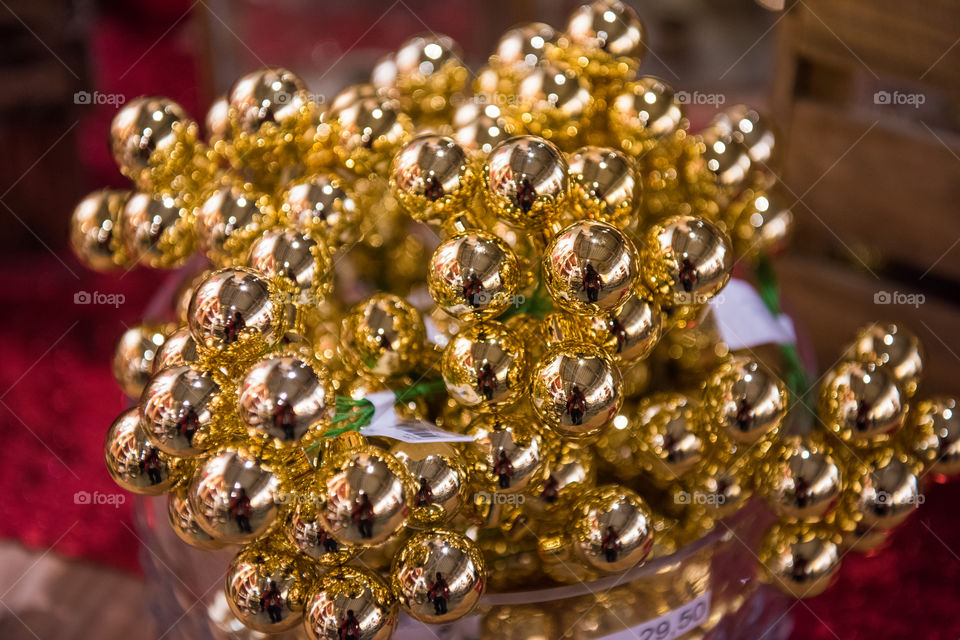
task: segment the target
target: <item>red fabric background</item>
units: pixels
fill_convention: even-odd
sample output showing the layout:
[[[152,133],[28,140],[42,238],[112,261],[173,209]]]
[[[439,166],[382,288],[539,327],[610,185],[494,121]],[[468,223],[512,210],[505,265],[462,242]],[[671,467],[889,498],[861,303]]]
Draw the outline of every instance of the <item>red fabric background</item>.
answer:
[[[53,249],[66,264],[46,252],[6,258],[0,263],[2,326],[0,337],[0,430],[4,441],[0,451],[0,536],[18,539],[30,547],[88,559],[136,572],[138,542],[127,526],[131,526],[130,500],[118,507],[75,504],[75,491],[120,494],[102,466],[102,440],[109,423],[124,407],[124,398],[112,380],[109,361],[116,340],[127,325],[135,324],[164,274],[138,270],[121,277],[92,274],[79,265],[61,245]],[[824,594],[794,606],[795,638],[957,638],[960,634],[960,556],[960,510],[955,508],[960,484],[932,486],[920,511],[895,535],[889,549],[871,558],[851,553],[845,560],[836,584]],[[181,20],[188,2],[107,3],[91,34],[96,89],[132,97],[141,93],[165,94],[182,103],[192,114],[202,115],[190,20]],[[92,178],[92,186],[122,184],[103,143],[112,113],[111,107],[91,107],[81,125],[81,157]],[[118,307],[73,304],[77,291],[123,294],[126,303]]]

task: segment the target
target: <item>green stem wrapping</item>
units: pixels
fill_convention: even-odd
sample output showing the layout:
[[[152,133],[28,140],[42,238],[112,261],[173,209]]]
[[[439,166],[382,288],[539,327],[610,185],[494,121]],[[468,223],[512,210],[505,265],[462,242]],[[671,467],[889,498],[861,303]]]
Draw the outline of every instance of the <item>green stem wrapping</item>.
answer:
[[[787,382],[791,398],[801,400],[801,405],[806,406],[804,399],[810,392],[810,382],[802,364],[796,344],[779,344],[785,366]],[[780,296],[777,279],[772,261],[766,253],[761,253],[755,265],[755,273],[757,281],[759,294],[765,305],[775,317],[781,314]]]

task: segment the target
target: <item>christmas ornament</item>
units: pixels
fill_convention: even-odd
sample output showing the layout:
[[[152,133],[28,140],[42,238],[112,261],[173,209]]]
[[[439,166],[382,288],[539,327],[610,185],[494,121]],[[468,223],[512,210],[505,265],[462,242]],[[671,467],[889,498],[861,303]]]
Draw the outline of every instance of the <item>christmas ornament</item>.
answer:
[[[803,524],[776,525],[765,536],[758,554],[770,582],[796,597],[812,597],[820,594],[828,587],[840,564],[841,555],[839,536],[819,527]]]
[[[170,331],[170,326],[153,323],[137,325],[125,331],[118,342],[113,358],[113,375],[125,393],[132,398],[138,398],[152,376],[158,352],[166,340],[165,334]]]
[[[617,150],[603,147],[588,146],[579,149],[568,157],[570,177],[571,201],[579,217],[589,218],[617,225],[622,228],[635,223],[633,217],[638,207],[641,184],[629,159]]]
[[[470,465],[471,478],[486,491],[474,497],[483,504],[493,503],[490,492],[505,493],[514,493],[523,491],[531,484],[535,485],[542,479],[545,468],[544,461],[548,455],[545,438],[535,429],[518,417],[493,415],[480,416],[470,424],[466,432],[475,440],[465,447],[465,453]]]
[[[122,213],[131,194],[127,191],[100,190],[92,193],[84,198],[75,208],[71,217],[70,240],[74,254],[88,267],[97,271],[108,271],[120,268],[126,269],[133,265],[133,261],[127,253],[119,227]]]
[[[144,495],[160,495],[167,491],[179,480],[178,471],[179,461],[163,452],[148,442],[146,435],[141,428],[139,412],[135,409],[129,409],[116,419],[108,431],[104,448],[107,468],[113,480],[125,490]]]
[[[515,256],[507,244],[492,234],[472,231],[454,237],[440,244],[434,252],[429,265],[427,282],[433,299],[441,309],[453,316],[466,321],[475,321],[496,318],[516,302],[519,283],[519,266]]]
[[[265,542],[245,547],[232,561],[226,575],[224,591],[231,610],[244,625],[256,631],[274,633],[291,629],[301,622],[309,589],[315,579],[310,565],[301,558],[287,552],[277,545]]]
[[[388,587],[374,574],[366,570],[352,567],[341,567],[322,576],[308,600],[304,617],[304,624],[307,635],[311,640],[344,640],[348,638],[367,640],[387,640],[393,633],[398,622],[398,603]]]
[[[413,139],[400,150],[393,159],[390,170],[391,186],[400,205],[416,220],[438,224],[443,222],[447,217],[464,209],[473,195],[474,175],[465,152],[452,138],[434,135],[422,135]]]
[[[587,492],[574,506],[573,540],[576,553],[592,568],[607,573],[622,571],[635,565],[647,556],[653,544],[653,538],[650,524],[651,512],[640,496],[626,488],[613,485],[594,488]]]
[[[395,458],[405,465],[414,481],[415,493],[410,516],[410,526],[425,527],[440,525],[450,521],[457,513],[464,502],[468,487],[467,469],[460,454],[450,443],[413,443],[397,442],[389,451]]]
[[[786,412],[787,394],[783,383],[758,361],[748,357],[735,357],[722,365],[705,381],[702,396],[703,411],[707,418],[723,436],[735,442],[749,444],[776,433]]]
[[[850,358],[860,362],[873,363],[884,368],[887,374],[892,376],[907,399],[915,395],[923,367],[923,352],[917,336],[901,326],[892,324],[872,324],[861,328],[847,352]]]
[[[525,392],[528,378],[528,365],[522,341],[507,330],[504,325],[492,321],[477,324],[462,330],[448,343],[443,352],[442,366],[444,381],[451,396],[463,406],[474,409],[491,409],[512,404]]]
[[[140,406],[140,415],[144,431],[152,444],[169,455],[184,457],[196,457],[210,445],[210,438],[214,432],[213,425],[222,420],[221,409],[225,400],[221,387],[211,375],[192,365],[178,365],[157,372],[144,390]]]
[[[560,152],[551,142],[532,136],[518,136],[504,141],[495,146],[488,156],[483,170],[482,183],[487,204],[491,211],[510,224],[526,228],[542,228],[557,218],[568,197],[568,165]]]
[[[378,293],[350,310],[343,322],[342,338],[344,350],[355,366],[379,377],[390,377],[409,373],[418,362],[426,339],[426,330],[419,312],[407,302],[392,294]]]
[[[821,386],[819,402],[819,409],[826,426],[844,441],[859,444],[885,440],[888,435],[900,426],[905,412],[904,399],[898,386],[885,369],[872,363],[844,362],[835,367],[828,373]]]

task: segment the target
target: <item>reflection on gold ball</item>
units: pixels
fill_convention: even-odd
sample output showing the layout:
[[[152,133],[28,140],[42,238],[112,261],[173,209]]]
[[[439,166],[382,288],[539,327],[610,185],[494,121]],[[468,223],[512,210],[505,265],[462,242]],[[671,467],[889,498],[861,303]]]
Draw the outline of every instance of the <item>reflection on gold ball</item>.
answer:
[[[133,398],[139,398],[144,388],[151,379],[154,369],[154,363],[160,350],[166,339],[165,334],[169,332],[170,326],[150,323],[133,326],[124,332],[117,344],[112,361],[114,376],[127,396]]]
[[[453,316],[466,321],[475,321],[495,318],[517,302],[516,296],[519,283],[519,267],[516,257],[507,244],[494,235],[482,232],[471,231],[445,241],[434,251],[428,270],[428,284],[433,299],[441,309]]]
[[[607,222],[622,227],[630,223],[639,203],[640,183],[629,159],[620,152],[609,148],[590,146],[579,149],[568,157],[572,203],[579,216]]]
[[[528,378],[528,364],[523,342],[499,323],[490,321],[477,324],[461,330],[453,337],[444,349],[442,363],[443,375],[447,390],[453,398],[465,407],[479,409],[491,409],[512,404],[525,392]]]
[[[623,571],[643,561],[649,553],[653,543],[653,535],[651,527],[651,511],[641,497],[629,489],[616,485],[610,485],[595,488],[587,492],[574,506],[573,533],[574,543],[577,554],[594,569],[607,573]]]
[[[314,579],[314,574],[310,565],[299,556],[295,556],[268,543],[259,543],[244,547],[232,560],[225,578],[224,592],[230,609],[244,625],[256,631],[275,633],[291,629],[301,622],[308,593]]]
[[[787,409],[787,394],[784,384],[759,361],[753,358],[743,356],[730,359],[714,371],[703,383],[702,399],[704,416],[725,436],[736,442],[750,444],[764,437],[771,437],[778,431]]]
[[[464,209],[473,195],[474,176],[465,152],[452,138],[428,134],[416,137],[404,146],[393,159],[390,171],[390,183],[397,200],[410,216],[419,221],[439,224],[452,215]]]
[[[557,217],[568,196],[568,168],[564,157],[551,142],[532,136],[519,136],[500,143],[490,152],[484,169],[483,184],[488,205],[495,214],[511,224],[527,228],[542,227]]]
[[[150,443],[140,425],[140,415],[136,407],[127,410],[116,419],[108,431],[104,447],[106,466],[113,480],[123,489],[139,494],[156,496],[168,491],[179,478],[174,467],[175,459],[162,452]]]
[[[389,377],[403,375],[411,371],[418,361],[426,340],[426,328],[419,313],[411,304],[392,294],[378,293],[352,308],[343,321],[342,345],[346,353],[356,367],[379,377]]]
[[[645,283],[664,306],[700,305],[705,303],[726,285],[733,268],[733,256],[729,239],[719,227],[705,219],[692,216],[674,216],[655,225],[648,230],[641,249],[641,270]]]
[[[845,362],[838,365],[828,373],[821,385],[819,404],[819,413],[825,425],[845,441],[861,443],[883,440],[900,426],[906,410],[902,393],[892,376],[885,369],[872,363]]]
[[[823,592],[829,585],[840,565],[841,555],[838,536],[818,525],[796,524],[781,524],[773,527],[765,536],[758,553],[759,560],[770,583],[789,594],[799,598],[813,597]]]
[[[119,231],[120,218],[126,202],[130,195],[128,191],[99,190],[90,194],[79,202],[72,213],[70,235],[71,247],[78,258],[88,267],[97,271],[108,271],[119,268],[128,268],[132,263],[122,243]]]
[[[293,73],[283,68],[274,68],[255,71],[245,75],[235,82],[229,93],[229,113],[231,121],[236,130],[255,135],[266,123],[284,127],[297,120],[301,111],[308,99],[303,81]]]
[[[639,153],[643,151],[645,141],[664,138],[683,127],[685,122],[683,108],[677,98],[674,90],[662,81],[652,76],[646,76],[627,84],[624,91],[613,98],[608,112],[611,129],[627,153]]]
[[[120,232],[127,254],[138,263],[151,268],[173,269],[180,266],[193,254],[195,243],[193,215],[174,198],[166,195],[154,197],[143,193],[135,193],[126,201],[120,221]]]
[[[545,469],[545,460],[548,454],[544,439],[529,423],[518,417],[489,414],[477,418],[465,432],[476,439],[465,447],[465,455],[471,463],[471,476],[486,491],[501,493],[517,493],[542,480]],[[496,507],[489,494],[476,494],[474,498],[487,508],[491,505]]]
[[[923,368],[923,349],[916,335],[901,325],[894,323],[873,323],[859,329],[853,343],[848,347],[847,355],[852,358],[861,362],[873,363],[882,367],[896,382],[908,398],[915,394]]]
[[[304,620],[307,636],[312,640],[343,640],[351,635],[361,640],[388,640],[398,624],[398,603],[386,585],[373,573],[362,568],[344,567],[330,572],[321,577],[307,603]],[[340,632],[345,629],[353,632],[346,634]]]

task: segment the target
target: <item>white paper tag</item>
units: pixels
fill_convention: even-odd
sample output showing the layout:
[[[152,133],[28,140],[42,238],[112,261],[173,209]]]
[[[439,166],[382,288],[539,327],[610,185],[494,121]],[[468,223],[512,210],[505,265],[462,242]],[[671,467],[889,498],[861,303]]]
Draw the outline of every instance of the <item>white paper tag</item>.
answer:
[[[708,619],[710,612],[711,591],[708,591],[693,600],[657,618],[648,621],[632,628],[609,635],[603,637],[603,640],[672,640],[694,629],[702,624]]]
[[[419,420],[401,419],[395,409],[396,395],[391,391],[372,393],[365,398],[373,404],[375,412],[370,424],[360,428],[361,435],[386,437],[410,443],[437,442],[466,442],[473,441],[473,437],[446,431],[431,423]]]
[[[732,350],[748,348],[764,344],[791,344],[796,342],[795,330],[791,319],[783,313],[776,317],[770,312],[757,292],[749,283],[738,279],[731,279],[714,300],[709,303],[723,342]]]
[[[428,341],[442,348],[446,347],[449,342],[450,338],[445,332],[441,331],[435,321],[428,315],[423,316]]]

